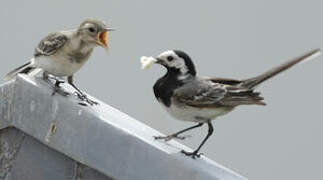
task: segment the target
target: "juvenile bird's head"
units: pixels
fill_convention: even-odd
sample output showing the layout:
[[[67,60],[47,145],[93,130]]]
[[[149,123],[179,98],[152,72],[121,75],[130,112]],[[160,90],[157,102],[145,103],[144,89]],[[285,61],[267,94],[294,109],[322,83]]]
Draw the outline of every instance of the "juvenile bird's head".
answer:
[[[80,36],[81,40],[86,41],[84,42],[88,43],[101,46],[108,50],[109,48],[107,41],[108,35],[109,32],[115,30],[113,29],[107,28],[105,24],[101,21],[93,19],[88,19],[81,23],[81,24],[78,29],[78,33]]]
[[[169,50],[167,51],[166,51],[157,56],[156,61],[156,63],[161,65],[167,68],[167,70],[171,72],[175,72],[183,75],[188,74],[195,76],[196,74],[195,66],[194,65],[191,59],[185,52],[178,50]]]

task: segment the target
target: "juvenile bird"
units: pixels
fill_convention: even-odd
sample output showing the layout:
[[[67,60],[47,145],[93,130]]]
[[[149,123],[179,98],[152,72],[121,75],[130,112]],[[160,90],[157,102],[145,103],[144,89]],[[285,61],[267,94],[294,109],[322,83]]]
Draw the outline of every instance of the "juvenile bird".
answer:
[[[179,135],[195,128],[200,127],[204,124],[208,124],[208,133],[196,150],[189,152],[182,150],[182,153],[193,158],[200,157],[200,149],[212,134],[214,129],[211,121],[230,112],[236,107],[240,105],[265,105],[259,92],[254,90],[258,85],[281,72],[300,62],[314,57],[322,52],[318,49],[309,52],[301,56],[291,60],[262,74],[255,77],[242,80],[223,78],[203,78],[196,76],[196,69],[190,57],[185,52],[177,50],[171,50],[161,53],[157,58],[149,57],[144,57],[141,59],[144,70],[151,64],[156,63],[162,65],[167,69],[167,73],[157,81],[153,87],[154,93],[158,101],[166,110],[169,114],[179,120],[198,123],[195,125],[167,136],[158,136],[154,139],[163,139],[167,141],[173,138],[184,139],[185,137]]]
[[[37,68],[44,70],[43,79],[49,82],[49,74],[58,77],[67,77],[69,83],[76,91],[76,93],[80,99],[85,101],[91,105],[98,103],[89,99],[73,82],[73,76],[85,63],[89,59],[94,47],[99,46],[103,47],[108,50],[107,37],[109,31],[114,30],[109,28],[101,21],[93,19],[87,19],[76,29],[55,32],[50,34],[41,40],[35,50],[32,58],[26,63],[10,72],[5,76],[5,80],[10,80],[19,73],[28,73]],[[59,84],[63,82],[55,78],[56,82],[54,86],[54,90],[53,94],[57,92],[63,95],[68,95],[68,93],[63,91],[59,88]]]

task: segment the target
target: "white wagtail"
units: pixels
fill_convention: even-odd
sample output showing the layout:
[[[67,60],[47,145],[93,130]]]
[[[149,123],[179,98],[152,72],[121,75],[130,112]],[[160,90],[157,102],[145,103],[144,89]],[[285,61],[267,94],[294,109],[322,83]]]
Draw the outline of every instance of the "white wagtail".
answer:
[[[289,61],[262,74],[258,76],[244,80],[240,80],[224,78],[201,78],[196,76],[196,69],[190,57],[182,51],[176,50],[171,50],[161,53],[157,58],[149,57],[142,57],[141,61],[144,69],[155,63],[162,65],[167,69],[167,73],[156,82],[153,88],[155,96],[161,105],[175,118],[184,121],[195,122],[198,124],[167,136],[157,136],[155,139],[171,140],[173,138],[184,139],[185,137],[179,135],[187,131],[202,126],[205,122],[208,126],[208,133],[196,150],[192,152],[180,151],[184,154],[193,158],[200,157],[199,151],[203,145],[212,134],[213,130],[212,121],[219,116],[225,115],[239,105],[265,105],[259,92],[254,91],[256,86],[283,71],[302,61],[307,60],[322,53],[317,49]]]
[[[85,63],[89,58],[95,46],[102,46],[108,50],[107,38],[109,30],[110,31],[114,29],[107,28],[105,24],[99,20],[89,19],[81,23],[81,25],[76,29],[54,32],[43,38],[35,49],[33,57],[25,64],[11,71],[5,76],[5,80],[9,80],[19,73],[28,73],[37,68],[44,70],[43,76],[44,80],[49,81],[49,74],[58,77],[67,77],[69,84],[75,89],[78,96],[81,99],[92,105],[97,103],[91,100],[78,88],[77,88],[73,82],[73,76]],[[69,94],[59,89],[59,84],[63,81],[56,80],[53,93],[58,92],[63,95]]]

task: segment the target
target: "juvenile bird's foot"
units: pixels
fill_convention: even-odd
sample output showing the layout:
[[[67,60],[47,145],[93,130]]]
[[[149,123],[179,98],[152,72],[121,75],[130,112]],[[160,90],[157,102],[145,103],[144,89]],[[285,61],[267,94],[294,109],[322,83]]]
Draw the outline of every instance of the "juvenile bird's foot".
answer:
[[[52,88],[54,89],[51,95],[53,96],[54,95],[57,93],[65,97],[69,96],[71,94],[69,93],[68,92],[63,90],[61,87],[56,87],[56,86]]]
[[[57,93],[65,97],[71,94],[63,90],[60,86],[61,83],[64,83],[64,81],[54,78],[55,82],[56,81],[53,88],[54,88],[54,90],[52,94],[52,96],[56,94]]]
[[[75,92],[75,93],[80,100],[83,101],[92,106],[93,105],[98,105],[99,103],[90,99],[84,94],[79,92]],[[87,106],[85,103],[79,103],[80,105]]]
[[[59,86],[60,84],[65,83],[65,81],[61,79],[51,76],[48,76],[47,78],[48,80],[51,79],[55,81],[55,86]]]
[[[198,151],[188,152],[183,150],[180,152],[187,156],[189,156],[193,159],[200,158],[202,154],[203,156],[203,153],[198,153]]]
[[[64,82],[63,80],[60,80],[56,78],[50,77],[47,75],[45,77],[44,75],[44,80],[51,86],[53,87],[53,91],[51,95],[52,96],[56,94],[57,93],[65,97],[69,95],[71,94],[69,93],[68,92],[63,90],[60,86],[61,83],[65,83]],[[55,83],[54,85],[50,79],[52,79],[56,82]]]
[[[166,141],[168,141],[174,138],[176,139],[183,140],[187,138],[189,136],[180,136],[177,134],[170,134],[172,135],[164,136],[154,136],[154,139],[158,140],[156,139],[162,139]]]

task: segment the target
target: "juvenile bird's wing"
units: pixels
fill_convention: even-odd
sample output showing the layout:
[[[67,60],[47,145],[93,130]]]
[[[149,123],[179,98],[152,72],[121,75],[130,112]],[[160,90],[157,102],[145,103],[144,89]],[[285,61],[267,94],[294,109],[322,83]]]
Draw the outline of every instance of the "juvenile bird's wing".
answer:
[[[190,106],[197,107],[220,107],[218,106],[234,107],[238,105],[247,104],[253,104],[266,105],[262,101],[263,99],[258,92],[254,92],[253,90],[244,88],[239,86],[230,85],[219,83],[215,83],[210,80],[198,80],[191,83],[185,85],[174,92],[174,99],[179,102]]]
[[[42,56],[49,56],[55,53],[56,52],[65,45],[68,40],[67,36],[62,33],[58,32],[56,32],[50,34],[41,40],[37,47],[35,49],[34,55],[35,57]]]

